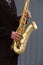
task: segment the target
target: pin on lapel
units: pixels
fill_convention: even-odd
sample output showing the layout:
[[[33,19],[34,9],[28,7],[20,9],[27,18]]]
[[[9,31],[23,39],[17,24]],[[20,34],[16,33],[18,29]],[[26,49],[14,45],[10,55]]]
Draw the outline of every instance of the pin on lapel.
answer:
[[[10,5],[11,1],[12,0],[7,0],[5,1],[9,4],[7,5]]]

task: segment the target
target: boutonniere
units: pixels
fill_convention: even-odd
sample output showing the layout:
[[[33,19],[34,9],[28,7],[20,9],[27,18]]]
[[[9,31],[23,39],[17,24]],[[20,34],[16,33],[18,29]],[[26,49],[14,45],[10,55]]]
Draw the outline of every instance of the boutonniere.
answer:
[[[12,0],[7,0],[5,1],[9,4],[7,5],[10,5],[11,1]]]

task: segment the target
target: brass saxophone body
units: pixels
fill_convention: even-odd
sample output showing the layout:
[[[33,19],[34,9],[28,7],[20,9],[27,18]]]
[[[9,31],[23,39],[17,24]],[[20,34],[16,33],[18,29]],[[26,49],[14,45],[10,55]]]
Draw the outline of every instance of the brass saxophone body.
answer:
[[[26,0],[25,3],[21,16],[20,20],[19,21],[19,26],[16,31],[20,33],[21,34],[23,38],[19,41],[16,41],[14,40],[11,46],[11,49],[13,49],[15,53],[16,52],[18,54],[23,53],[25,50],[27,43],[29,37],[33,30],[37,29],[37,26],[35,22],[33,20],[25,30],[25,26],[27,19],[27,13],[29,4],[29,0]]]

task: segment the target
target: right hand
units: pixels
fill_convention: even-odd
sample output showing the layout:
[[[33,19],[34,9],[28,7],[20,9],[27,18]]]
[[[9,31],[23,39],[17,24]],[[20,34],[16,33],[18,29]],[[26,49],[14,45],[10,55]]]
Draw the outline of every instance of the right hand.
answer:
[[[16,41],[21,40],[22,37],[20,33],[13,31],[12,30],[11,37],[12,39]]]

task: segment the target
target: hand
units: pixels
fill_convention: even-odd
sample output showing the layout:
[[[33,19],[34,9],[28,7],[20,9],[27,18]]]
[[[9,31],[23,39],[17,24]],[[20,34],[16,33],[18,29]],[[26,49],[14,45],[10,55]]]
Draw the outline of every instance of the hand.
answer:
[[[21,37],[20,33],[13,31],[12,30],[11,37],[12,39],[16,41],[20,40],[21,38]]]
[[[33,17],[31,15],[31,12],[29,10],[27,13],[27,17],[29,18]]]

